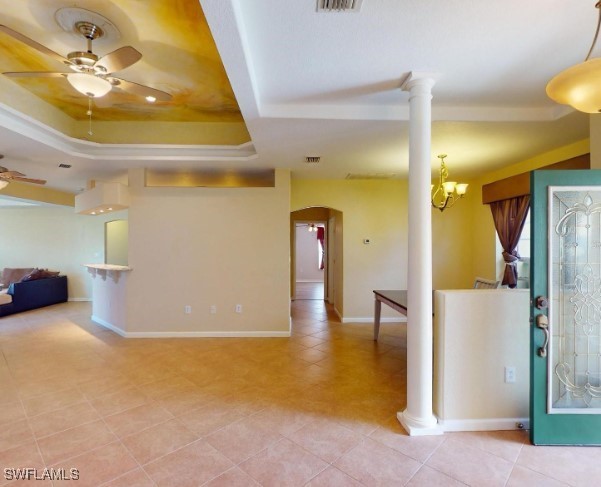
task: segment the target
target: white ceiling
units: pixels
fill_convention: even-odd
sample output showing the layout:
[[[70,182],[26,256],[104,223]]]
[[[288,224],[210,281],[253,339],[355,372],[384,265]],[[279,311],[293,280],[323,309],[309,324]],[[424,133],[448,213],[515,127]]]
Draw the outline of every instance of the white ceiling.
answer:
[[[432,166],[437,167],[436,153],[445,152],[453,176],[471,177],[589,137],[588,116],[556,105],[545,96],[545,83],[562,69],[582,61],[588,50],[598,16],[592,0],[445,0],[365,0],[359,13],[317,13],[315,0],[200,0],[253,142],[240,147],[197,147],[107,146],[70,139],[0,106],[0,152],[6,154],[5,165],[34,177],[48,179],[50,186],[75,191],[85,186],[85,180],[123,174],[128,167],[245,168],[288,167],[296,178],[343,178],[349,173],[392,173],[404,177],[408,163],[408,95],[400,90],[400,82],[409,71],[427,71],[438,75],[433,91],[433,129]],[[319,166],[304,165],[304,156],[322,155]],[[70,171],[56,168],[61,161],[74,164]]]

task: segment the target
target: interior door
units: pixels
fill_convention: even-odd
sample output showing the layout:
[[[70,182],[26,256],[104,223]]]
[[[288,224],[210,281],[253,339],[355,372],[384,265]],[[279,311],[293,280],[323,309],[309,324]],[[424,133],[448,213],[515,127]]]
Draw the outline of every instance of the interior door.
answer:
[[[533,171],[531,178],[531,374],[530,428],[531,440],[534,444],[550,444],[601,445],[601,170],[573,170],[569,171]]]

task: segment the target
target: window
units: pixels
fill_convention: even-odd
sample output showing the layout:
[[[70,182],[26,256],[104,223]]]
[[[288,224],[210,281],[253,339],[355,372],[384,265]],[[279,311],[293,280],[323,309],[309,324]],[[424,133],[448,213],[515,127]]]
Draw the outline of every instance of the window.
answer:
[[[517,288],[529,288],[530,266],[530,211],[528,211],[522,232],[517,247],[517,251],[520,256],[520,260],[517,264],[518,280]],[[498,279],[502,280],[505,268],[505,264],[501,255],[503,249],[495,231],[496,245],[497,252],[496,255],[497,263],[496,267]]]

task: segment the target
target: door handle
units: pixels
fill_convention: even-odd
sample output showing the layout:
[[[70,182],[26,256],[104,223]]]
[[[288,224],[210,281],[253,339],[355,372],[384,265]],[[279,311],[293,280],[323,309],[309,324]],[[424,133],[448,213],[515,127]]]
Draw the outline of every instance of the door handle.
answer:
[[[541,310],[547,308],[548,306],[548,298],[544,296],[538,296],[535,301],[535,305],[537,309]]]
[[[549,333],[548,320],[547,316],[543,314],[536,315],[536,326],[544,332],[545,338],[543,345],[539,347],[537,352],[539,356],[543,358],[547,357],[547,351],[549,340]]]

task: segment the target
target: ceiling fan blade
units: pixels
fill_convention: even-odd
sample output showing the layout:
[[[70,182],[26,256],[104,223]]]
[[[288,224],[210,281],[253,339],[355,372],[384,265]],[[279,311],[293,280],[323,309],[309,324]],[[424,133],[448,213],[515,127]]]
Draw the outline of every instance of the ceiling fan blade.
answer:
[[[45,180],[28,178],[24,177],[15,177],[10,179],[13,181],[24,182],[28,183],[44,185],[47,181]]]
[[[142,58],[142,54],[134,48],[130,46],[124,46],[101,57],[95,64],[95,66],[101,66],[106,69],[106,73],[112,73],[126,68],[134,64]]]
[[[3,75],[10,77],[66,77],[68,73],[52,72],[4,72]]]
[[[17,171],[6,171],[2,173],[0,173],[0,177],[9,178],[21,177],[25,177],[26,175],[21,173]]]
[[[138,95],[144,97],[152,96],[158,101],[170,101],[172,97],[169,93],[136,83],[119,78],[112,77],[119,82],[117,85],[118,87],[127,92]]]
[[[5,33],[27,45],[37,50],[42,53],[47,55],[62,63],[71,64],[67,59],[50,49],[37,42],[26,36],[4,25],[0,25],[0,31]]]

